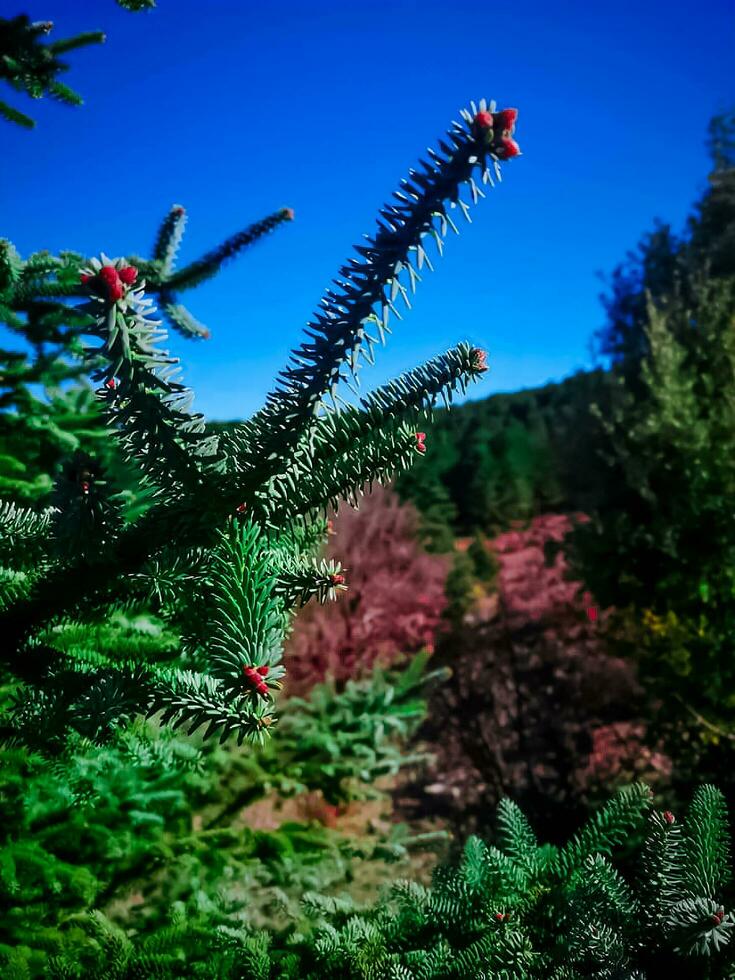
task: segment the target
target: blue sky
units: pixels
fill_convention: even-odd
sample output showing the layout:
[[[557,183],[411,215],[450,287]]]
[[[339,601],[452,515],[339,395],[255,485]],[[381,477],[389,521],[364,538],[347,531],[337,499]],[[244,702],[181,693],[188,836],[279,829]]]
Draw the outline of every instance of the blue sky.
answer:
[[[326,287],[407,170],[470,100],[486,97],[520,109],[516,137],[525,155],[507,166],[503,185],[492,191],[420,286],[413,308],[362,380],[371,387],[465,338],[490,350],[491,373],[473,396],[544,383],[590,364],[589,337],[602,321],[600,272],[609,272],[658,215],[680,229],[691,203],[704,187],[708,163],[703,141],[708,118],[735,100],[729,59],[735,47],[735,21],[730,0],[643,0],[613,3],[517,1],[503,5],[465,0],[254,2],[163,0],[148,14],[126,14],[110,0],[27,0],[16,8],[55,23],[54,37],[100,27],[109,36],[105,46],[74,52],[67,80],[86,97],[81,110],[18,99],[39,121],[33,133],[3,125],[0,131],[0,235],[11,238],[23,254],[41,247],[111,254],[148,253],[160,219],[172,203],[185,204],[190,218],[181,258],[194,258],[221,238],[280,206],[293,206],[297,218],[184,299],[194,314],[212,329],[212,339],[194,345],[172,337],[200,409],[215,419],[241,417],[257,409]]]

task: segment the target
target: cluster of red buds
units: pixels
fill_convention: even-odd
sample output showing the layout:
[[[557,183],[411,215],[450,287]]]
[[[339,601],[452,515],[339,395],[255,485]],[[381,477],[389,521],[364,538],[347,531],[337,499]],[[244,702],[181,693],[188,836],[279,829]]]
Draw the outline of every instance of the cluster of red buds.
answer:
[[[415,433],[416,443],[416,448],[418,452],[422,455],[426,453],[426,447],[425,443],[426,437],[426,433],[420,432]]]
[[[672,825],[676,819],[674,814],[671,811],[667,810],[662,813],[663,818],[667,824]]]
[[[520,154],[520,147],[512,137],[519,110],[511,108],[494,113],[484,111],[478,112],[474,118],[474,127],[478,135],[482,136],[491,147],[493,152],[501,159],[510,159]]]
[[[498,921],[506,921],[509,917],[510,913],[497,912],[494,917]]]
[[[345,584],[345,576],[339,573],[334,573],[329,576],[330,583],[334,587]]]
[[[128,288],[134,284],[137,278],[138,272],[137,267],[130,265],[119,269],[112,265],[104,265],[97,274],[83,273],[79,276],[81,283],[89,286],[95,293],[100,294],[110,302],[115,302],[122,298]]]
[[[487,351],[477,348],[473,348],[471,351],[471,357],[472,369],[480,374],[488,370],[487,357]]]
[[[711,922],[715,925],[719,926],[722,922],[725,915],[725,910],[721,908],[711,915]]]
[[[262,697],[267,698],[270,696],[269,690],[263,679],[269,672],[269,668],[266,664],[257,668],[250,666],[244,666],[243,671],[248,681]]]
[[[587,617],[590,622],[597,622],[599,612],[597,607],[593,603],[593,596],[588,592],[584,592],[583,597],[583,601],[586,607],[585,611]]]

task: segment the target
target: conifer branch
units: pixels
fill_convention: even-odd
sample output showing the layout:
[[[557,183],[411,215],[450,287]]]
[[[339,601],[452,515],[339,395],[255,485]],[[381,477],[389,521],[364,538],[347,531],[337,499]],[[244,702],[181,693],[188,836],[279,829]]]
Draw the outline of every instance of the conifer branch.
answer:
[[[35,99],[41,98],[46,93],[68,104],[77,105],[82,103],[81,97],[71,89],[59,82],[56,76],[68,69],[68,65],[59,59],[59,55],[84,46],[101,43],[106,39],[102,32],[83,32],[71,38],[46,44],[42,39],[54,28],[52,22],[31,22],[29,16],[21,15],[10,19],[0,18],[0,82],[4,81],[17,91],[22,92]],[[6,120],[28,128],[34,128],[35,122],[23,113],[0,101],[0,113]]]
[[[178,360],[156,346],[167,335],[158,329],[161,321],[150,320],[152,301],[146,298],[142,289],[131,288],[137,274],[135,267],[119,262],[115,264],[94,259],[85,275],[90,291],[90,299],[85,309],[94,320],[93,332],[104,344],[92,352],[106,357],[107,365],[94,373],[95,380],[104,382],[100,391],[110,423],[119,430],[130,457],[163,489],[170,490],[171,480],[177,488],[194,486],[201,481],[201,465],[213,462],[217,452],[217,438],[205,434],[202,415],[191,413],[192,392],[178,380]]]
[[[169,292],[179,291],[195,287],[216,275],[225,263],[285,222],[293,220],[293,211],[287,208],[283,208],[226,239],[222,244],[177,272],[169,274],[158,283],[151,283],[151,290],[163,287]]]
[[[356,376],[359,352],[366,350],[369,357],[377,340],[368,331],[375,328],[381,341],[399,294],[409,307],[407,284],[413,293],[427,256],[423,239],[432,237],[441,251],[449,226],[457,231],[448,211],[457,206],[469,221],[469,207],[460,197],[460,188],[467,186],[475,203],[483,195],[474,178],[476,169],[483,183],[492,183],[491,168],[500,180],[499,160],[515,156],[519,151],[511,136],[515,122],[515,109],[492,115],[482,99],[479,113],[476,107],[462,112],[463,123],[453,123],[447,142],[439,141],[440,151],[428,150],[431,162],[421,161],[422,171],[412,170],[395,195],[397,202],[381,210],[377,231],[365,246],[356,247],[359,256],[341,268],[334,289],[327,290],[320,309],[306,328],[309,339],[294,351],[287,367],[280,373],[278,387],[271,392],[261,415],[263,458],[272,460],[271,469],[286,457],[314,417],[325,396],[335,390],[344,364]]]

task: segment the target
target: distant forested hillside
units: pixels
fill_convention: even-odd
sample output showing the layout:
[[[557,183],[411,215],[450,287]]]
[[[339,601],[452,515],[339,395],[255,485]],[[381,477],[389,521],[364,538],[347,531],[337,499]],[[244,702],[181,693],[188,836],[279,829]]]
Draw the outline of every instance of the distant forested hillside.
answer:
[[[409,473],[401,477],[397,487],[403,498],[412,500],[424,514],[431,543],[440,548],[446,527],[462,535],[478,530],[490,532],[507,527],[510,521],[549,511],[589,510],[598,499],[602,472],[599,460],[605,434],[590,406],[597,403],[603,411],[610,394],[605,372],[601,369],[579,373],[561,382],[509,394],[499,394],[437,412],[434,421],[427,425],[427,454]]]

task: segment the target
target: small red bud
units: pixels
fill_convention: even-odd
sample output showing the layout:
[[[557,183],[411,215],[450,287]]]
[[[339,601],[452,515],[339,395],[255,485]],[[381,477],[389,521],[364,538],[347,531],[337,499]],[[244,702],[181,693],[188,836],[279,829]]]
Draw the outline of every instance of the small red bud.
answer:
[[[477,126],[482,129],[488,129],[493,127],[493,118],[492,114],[486,111],[480,111],[474,116],[474,121]]]
[[[295,211],[291,208],[283,208],[281,214],[286,220],[293,221],[295,216]]]
[[[474,348],[471,352],[473,370],[480,372],[484,372],[488,370],[487,359],[487,352],[481,349]]]
[[[499,912],[495,914],[495,919],[502,922],[505,917],[503,913]]]
[[[269,671],[269,665],[262,665],[257,668],[257,672],[264,677],[268,675]]]
[[[339,573],[335,573],[330,575],[330,581],[333,586],[341,585],[345,583],[345,576]]]
[[[495,113],[493,118],[495,127],[502,130],[511,130],[514,128],[518,114],[518,110],[514,108],[509,108]]]
[[[117,283],[119,279],[119,275],[117,269],[111,265],[106,265],[101,268],[98,275],[101,280],[109,284]]]
[[[114,390],[117,386],[114,378],[109,378],[105,383],[105,387],[109,390]]]
[[[139,272],[135,266],[129,265],[119,270],[119,277],[122,282],[130,287],[136,280]]]
[[[416,441],[417,445],[416,446],[418,452],[422,454],[426,454],[425,438],[426,440],[426,433],[419,432],[415,433]]]
[[[674,823],[676,819],[674,815],[671,811],[668,810],[663,812],[663,819],[670,825]]]
[[[122,298],[123,294],[123,287],[120,281],[108,285],[107,295],[110,301],[114,302]]]
[[[180,216],[184,214],[185,213],[185,209],[181,206],[175,206],[172,210],[175,215]]]
[[[500,142],[500,149],[497,155],[502,159],[510,159],[520,154],[520,148],[517,142],[510,137],[503,137]]]
[[[714,913],[711,917],[710,921],[715,925],[720,925],[722,921],[723,916],[718,913]]]
[[[81,273],[80,276],[80,281],[82,284],[86,284],[92,279],[92,275],[88,273]]]
[[[89,493],[90,488],[90,484],[86,481],[82,481],[80,485],[83,493],[85,494]]]
[[[236,511],[236,512],[240,514],[244,513],[247,508],[247,504],[246,503],[242,503],[237,506]]]

